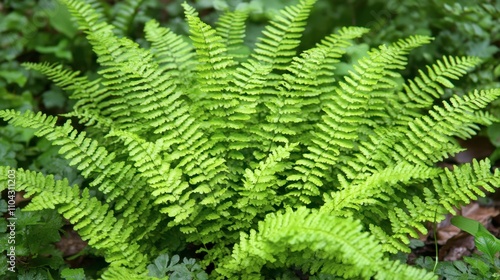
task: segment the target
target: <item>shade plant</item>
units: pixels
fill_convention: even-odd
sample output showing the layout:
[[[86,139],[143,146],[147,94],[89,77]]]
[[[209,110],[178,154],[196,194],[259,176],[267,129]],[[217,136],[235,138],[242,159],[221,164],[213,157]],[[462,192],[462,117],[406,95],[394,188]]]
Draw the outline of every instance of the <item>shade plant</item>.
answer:
[[[70,184],[68,180],[20,168],[15,169],[17,188],[33,199],[22,211],[57,210],[109,265],[100,276],[104,279],[149,279],[183,271],[194,277],[233,279],[291,278],[303,274],[321,278],[328,277],[392,279],[438,279],[433,273],[392,260],[390,254],[408,251],[409,238],[426,231],[425,222],[438,220],[458,206],[494,190],[499,183],[498,172],[492,173],[488,159],[458,166],[452,170],[437,168],[436,163],[462,150],[455,138],[469,139],[484,125],[490,124],[497,119],[483,109],[500,95],[499,89],[477,90],[436,102],[453,83],[481,61],[477,58],[446,56],[419,71],[419,75],[405,81],[399,72],[405,68],[409,51],[433,41],[429,36],[416,35],[374,48],[354,63],[346,75],[339,75],[334,71],[351,44],[369,30],[361,27],[345,27],[327,36],[315,46],[300,53],[295,52],[315,0],[304,0],[283,9],[267,26],[251,51],[244,45],[246,10],[224,13],[213,27],[201,21],[195,9],[183,3],[190,34],[188,40],[153,20],[145,24],[144,33],[149,45],[144,47],[126,37],[93,5],[81,0],[60,0],[68,9],[93,48],[100,66],[94,75],[83,75],[60,64],[46,63],[24,63],[26,68],[40,72],[70,94],[75,103],[64,124],[58,124],[58,117],[39,112],[0,110],[0,117],[13,125],[34,129],[36,135],[51,142],[85,180],[82,184]],[[186,259],[179,265],[180,256],[192,254],[199,260]],[[5,175],[13,167],[3,166],[0,170]]]

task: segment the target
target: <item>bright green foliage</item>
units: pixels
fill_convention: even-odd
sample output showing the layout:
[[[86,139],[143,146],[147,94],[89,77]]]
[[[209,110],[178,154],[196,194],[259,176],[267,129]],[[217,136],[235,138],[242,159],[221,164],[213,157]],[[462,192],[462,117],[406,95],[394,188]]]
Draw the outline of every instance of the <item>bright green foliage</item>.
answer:
[[[487,160],[457,167],[453,171],[436,168],[436,163],[461,150],[454,137],[469,138],[483,125],[489,124],[496,119],[481,110],[500,95],[500,90],[476,91],[434,104],[436,98],[442,97],[443,87],[452,88],[450,80],[457,79],[478,63],[478,59],[445,57],[421,72],[420,76],[403,84],[399,71],[405,68],[407,54],[413,49],[430,42],[429,36],[414,36],[372,50],[355,64],[346,77],[333,74],[351,42],[369,30],[355,27],[342,28],[299,56],[295,51],[315,0],[304,0],[281,11],[263,32],[253,51],[248,52],[242,44],[246,14],[237,11],[222,16],[215,28],[201,21],[193,7],[183,4],[190,31],[190,42],[152,21],[145,26],[146,38],[152,45],[145,49],[129,39],[115,36],[116,28],[104,21],[104,15],[84,2],[76,0],[61,0],[75,17],[98,57],[98,78],[91,79],[57,65],[26,63],[26,67],[47,75],[55,84],[68,91],[76,102],[71,116],[78,117],[88,130],[78,132],[69,121],[57,126],[55,117],[30,112],[0,111],[0,117],[14,125],[36,129],[36,135],[50,140],[89,183],[79,187],[32,171],[17,170],[20,189],[34,197],[27,211],[55,207],[110,264],[102,276],[106,279],[147,279],[146,266],[155,256],[180,254],[187,242],[205,254],[200,264],[204,269],[213,263],[212,278],[260,278],[265,267],[286,275],[295,267],[309,274],[382,279],[435,279],[434,275],[388,260],[388,254],[408,250],[409,237],[426,231],[424,224],[485,193],[500,183],[498,173],[492,174]],[[157,265],[156,272],[165,272],[175,264]]]
[[[116,7],[114,10],[116,13],[112,22],[116,29],[119,35],[125,35],[130,29],[133,20],[136,13],[138,9],[141,5],[144,0],[128,0],[122,1],[117,3]]]
[[[267,263],[272,263],[276,266],[300,266],[304,271],[330,273],[352,279],[357,277],[368,278],[374,275],[379,279],[433,279],[433,276],[413,268],[384,259],[383,254],[383,249],[375,239],[367,233],[362,231],[362,226],[359,221],[332,216],[322,211],[311,213],[307,208],[300,208],[294,211],[289,209],[283,214],[269,214],[264,221],[259,223],[258,233],[254,230],[250,231],[249,235],[242,233],[240,243],[234,247],[232,256],[223,261],[219,271],[229,279],[233,279],[237,274],[244,279],[260,279],[260,268]]]

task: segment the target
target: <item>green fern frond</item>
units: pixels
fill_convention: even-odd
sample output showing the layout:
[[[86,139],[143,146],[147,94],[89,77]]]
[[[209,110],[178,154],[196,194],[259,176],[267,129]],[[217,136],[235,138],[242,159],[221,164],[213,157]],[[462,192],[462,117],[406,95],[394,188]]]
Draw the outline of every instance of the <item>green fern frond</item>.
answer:
[[[321,101],[321,96],[335,80],[333,76],[333,70],[352,39],[357,38],[368,30],[361,28],[346,28],[328,37],[324,44],[320,44],[315,48],[306,51],[299,57],[294,58],[287,70],[281,77],[277,76],[274,78],[266,77],[267,83],[260,83],[260,73],[251,73],[252,69],[265,67],[251,60],[242,64],[243,68],[239,68],[235,73],[236,78],[235,83],[239,88],[235,90],[252,95],[254,91],[260,91],[259,96],[262,101],[256,100],[252,103],[262,102],[261,106],[257,107],[261,112],[265,112],[266,117],[258,120],[257,124],[248,124],[251,134],[245,138],[263,142],[257,147],[262,150],[255,156],[259,159],[266,155],[276,142],[287,143],[300,140],[307,143],[308,139],[305,132],[312,129],[310,123],[316,121],[320,117]],[[241,83],[237,80],[245,76],[239,75],[244,71],[250,75],[256,75],[250,79],[258,79],[256,85],[252,85],[252,80]],[[250,105],[250,115],[255,111],[255,105]],[[244,145],[237,140],[235,145]],[[249,98],[246,102],[253,102]],[[245,145],[252,145],[253,141]]]
[[[295,55],[295,49],[299,46],[302,33],[305,29],[306,21],[316,0],[301,0],[296,6],[289,6],[282,10],[268,25],[263,32],[263,37],[259,39],[251,57],[262,64],[267,64],[273,67],[270,69],[283,70],[287,68],[289,63]]]
[[[186,89],[187,95],[193,100],[191,109],[197,117],[201,115],[201,120],[207,120],[203,126],[211,130],[205,130],[205,133],[210,133],[213,140],[211,143],[215,146],[218,141],[226,142],[225,138],[230,142],[235,140],[231,137],[238,137],[233,133],[235,129],[240,129],[244,127],[243,119],[249,119],[245,112],[247,110],[246,105],[241,104],[239,96],[235,93],[228,90],[228,83],[232,80],[232,75],[229,69],[237,63],[228,51],[228,47],[234,48],[234,46],[225,46],[226,43],[235,44],[234,38],[229,41],[225,41],[218,35],[216,30],[200,20],[193,8],[184,3],[186,18],[190,28],[190,37],[196,50],[197,66],[196,73],[193,81],[196,86],[189,85]],[[183,162],[189,160],[187,157]],[[203,151],[208,151],[205,147]],[[193,144],[196,146],[202,144]],[[203,144],[204,148],[207,144]]]
[[[64,69],[63,65],[54,64],[46,63],[32,63],[28,62],[22,64],[26,69],[35,70],[43,74],[53,81],[55,84],[65,90],[71,91],[75,91],[83,95],[88,94],[92,90],[96,89],[93,84],[86,79],[82,77],[78,77],[81,73],[78,71],[72,71],[68,69]]]
[[[86,77],[80,76],[80,71],[73,71],[66,69],[61,65],[58,65],[46,63],[23,63],[23,66],[29,69],[35,70],[45,75],[58,86],[71,93],[70,98],[78,100],[73,106],[73,111],[65,116],[77,116],[80,122],[88,126],[94,126],[110,127],[110,122],[102,117],[96,105],[105,98],[105,90],[100,83],[101,79],[96,79],[91,81]]]
[[[333,215],[344,216],[353,216],[359,219],[362,217],[355,214],[357,213],[362,214],[369,207],[377,208],[397,196],[396,192],[399,184],[405,185],[417,181],[423,181],[436,176],[439,172],[435,167],[414,165],[403,162],[393,166],[388,167],[361,180],[349,183],[345,178],[338,178],[341,183],[340,190],[323,195],[325,203],[320,209]]]
[[[158,109],[163,98],[163,100],[175,90],[173,84],[161,76],[154,62],[150,53],[138,48],[138,45],[127,39],[119,39],[115,37],[109,32],[101,32],[89,34],[89,40],[93,43],[95,52],[100,56],[98,61],[104,68],[98,72],[103,76],[102,84],[106,87],[106,99],[99,103],[99,108],[103,116],[112,119],[117,127],[122,129],[136,127],[133,123],[139,118],[146,118],[146,113],[152,113],[147,119],[153,119],[163,114]],[[140,130],[148,129],[148,126],[141,126]],[[130,114],[130,108],[137,114]],[[128,53],[123,51],[128,49]],[[148,63],[152,65],[149,68]]]
[[[161,139],[155,143],[148,142],[134,134],[126,131],[112,130],[107,137],[118,137],[123,143],[128,153],[128,159],[133,162],[138,171],[138,176],[147,182],[148,186],[152,192],[151,194],[156,197],[155,204],[161,204],[165,207],[163,211],[173,217],[177,217],[177,221],[181,215],[179,212],[170,210],[166,205],[174,204],[183,204],[181,197],[189,185],[181,177],[180,169],[172,169],[169,163],[161,156],[163,148]],[[185,201],[189,196],[184,198]]]
[[[217,20],[216,27],[217,34],[223,39],[223,43],[226,47],[228,55],[234,58],[239,60],[243,60],[247,58],[247,54],[245,52],[245,47],[243,43],[245,36],[245,22],[248,17],[248,13],[241,11],[236,11],[232,12],[227,12],[220,16],[221,17]]]
[[[297,269],[310,274],[357,278],[394,279],[434,279],[433,275],[387,259],[389,253],[407,250],[408,239],[427,229],[423,225],[499,185],[498,172],[491,175],[488,161],[457,167],[452,171],[436,168],[435,163],[462,150],[455,138],[470,138],[480,127],[496,120],[491,114],[480,111],[500,95],[499,89],[473,92],[437,103],[445,88],[452,88],[452,82],[478,63],[479,59],[445,57],[405,84],[399,72],[407,63],[407,54],[413,49],[429,42],[429,36],[415,36],[371,50],[367,56],[358,60],[346,76],[338,76],[335,70],[352,41],[368,31],[363,28],[343,28],[297,56],[295,51],[315,0],[299,0],[297,5],[286,8],[274,18],[250,53],[243,42],[247,13],[235,12],[222,15],[214,28],[201,21],[195,9],[184,3],[190,38],[180,36],[152,21],[145,25],[145,34],[152,47],[145,49],[132,40],[116,36],[124,33],[141,0],[127,0],[114,25],[107,24],[96,0],[60,0],[70,9],[97,55],[100,66],[95,80],[58,65],[26,63],[26,67],[43,73],[76,99],[75,110],[65,116],[77,116],[87,127],[80,132],[68,122],[58,127],[56,118],[39,113],[17,113],[11,110],[0,111],[0,117],[14,125],[31,128],[60,148],[60,152],[87,180],[79,187],[36,173],[20,170],[17,174],[23,189],[33,198],[27,210],[58,209],[110,264],[102,278],[146,278],[145,265],[152,257],[197,248],[203,269],[216,265],[210,277],[261,279],[264,266],[285,277]]]
[[[114,28],[112,26],[106,23],[106,19],[105,15],[98,10],[94,9],[93,5],[90,4],[83,1],[75,0],[57,0],[66,6],[71,14],[78,24],[80,30],[82,30],[87,33],[90,32],[92,33],[100,31],[111,30]]]
[[[95,50],[100,56],[98,62],[105,68],[99,71],[103,78],[102,83],[106,88],[106,99],[100,102],[98,107],[102,115],[112,120],[115,127],[119,129],[129,129],[134,132],[145,133],[153,128],[153,134],[166,133],[165,138],[169,139],[178,144],[183,139],[190,138],[197,126],[188,127],[193,125],[193,119],[189,117],[189,110],[181,97],[183,93],[176,91],[176,86],[171,78],[158,68],[150,53],[139,48],[137,44],[127,39],[119,39],[108,33],[89,34],[89,40],[96,44]],[[140,122],[144,125],[136,126],[136,122]]]
[[[336,32],[322,39],[320,43],[315,46],[318,48],[323,48],[329,50],[329,56],[325,58],[324,65],[325,71],[318,76],[319,85],[323,92],[322,99],[327,98],[328,94],[334,90],[333,83],[338,79],[333,71],[336,67],[334,66],[338,63],[338,59],[346,52],[346,48],[352,45],[352,40],[360,37],[369,31],[368,29],[359,27],[343,27]]]
[[[116,161],[114,153],[110,153],[96,141],[85,137],[85,132],[78,133],[71,125],[69,121],[62,126],[56,126],[57,119],[54,117],[28,111],[22,114],[13,110],[0,111],[0,116],[14,125],[36,129],[35,136],[44,137],[55,145],[60,146],[59,153],[64,155],[70,161],[70,165],[74,166],[81,171],[82,176],[94,179],[90,184],[92,186],[98,186],[99,190],[106,194],[108,201],[113,200],[122,196],[124,192],[120,183],[125,182],[134,182],[134,171],[131,166],[119,161]]]
[[[311,201],[311,197],[318,196],[325,181],[333,181],[326,171],[332,166],[335,166],[341,153],[348,153],[356,146],[358,141],[371,133],[371,129],[379,125],[377,119],[380,118],[380,122],[390,118],[387,107],[387,102],[394,98],[394,88],[397,84],[391,79],[400,75],[392,70],[401,69],[406,63],[405,55],[411,50],[430,41],[430,38],[423,36],[416,36],[401,40],[389,47],[383,46],[370,52],[368,56],[360,60],[354,67],[354,71],[344,78],[345,82],[341,81],[335,91],[325,96],[323,108],[324,114],[321,121],[315,125],[317,130],[313,131],[310,145],[308,149],[309,153],[305,154],[303,159],[298,160],[295,169],[304,176],[295,176],[289,179],[297,182],[289,187],[298,189],[290,194],[297,197],[304,203],[308,205]]]
[[[409,250],[407,246],[409,241],[408,236],[415,238],[419,237],[417,232],[426,233],[425,223],[431,221],[438,221],[442,219],[446,213],[455,213],[454,207],[467,204],[481,196],[485,196],[485,190],[492,191],[500,182],[497,171],[493,175],[490,171],[490,164],[488,160],[479,162],[475,161],[471,164],[467,164],[457,167],[452,171],[446,169],[437,176],[431,176],[426,179],[430,181],[425,188],[420,187],[415,191],[410,191],[415,194],[414,198],[402,200],[400,204],[394,204],[390,205],[384,204],[373,206],[367,205],[363,208],[364,214],[368,211],[376,211],[372,217],[377,217],[380,219],[375,224],[371,224],[370,227],[374,234],[384,245],[384,250],[393,253],[400,251],[405,252]],[[391,197],[402,196],[398,193],[394,193]],[[382,221],[387,218],[387,222]],[[386,227],[390,228],[389,232]]]
[[[147,131],[151,129],[156,129],[156,133],[164,132],[170,124],[164,122],[165,108],[175,111],[182,107],[182,103],[177,100],[181,94],[174,94],[175,85],[168,75],[164,75],[164,72],[158,69],[158,65],[154,61],[151,53],[140,48],[137,44],[126,38],[119,39],[111,33],[112,27],[105,23],[99,24],[100,28],[94,28],[97,24],[95,19],[99,14],[88,5],[84,6],[79,5],[74,1],[65,1],[70,8],[75,10],[77,18],[89,19],[88,22],[80,23],[87,32],[89,41],[93,46],[96,53],[99,57],[98,61],[104,68],[98,72],[102,78],[101,83],[105,89],[100,92],[97,105],[98,112],[102,116],[111,120],[117,128],[123,129],[128,128],[138,131]],[[145,124],[139,127],[134,124],[140,119],[147,120]],[[134,115],[127,110],[132,108]],[[181,114],[186,114],[185,108]]]
[[[329,89],[327,86],[332,84],[335,80],[334,73],[335,66],[348,47],[352,44],[352,40],[359,37],[368,32],[368,29],[357,27],[345,27],[327,37],[319,44],[314,48],[307,50],[298,57],[294,57],[290,65],[287,69],[287,73],[283,74],[284,81],[283,85],[289,92],[293,92],[297,91],[300,96],[307,97],[310,93],[310,86],[316,87],[323,92]],[[293,83],[298,86],[303,85],[298,88],[293,88]]]
[[[225,277],[230,279],[236,277],[247,279],[260,279],[259,271],[267,263],[272,263],[274,267],[283,267],[299,265],[306,271],[313,273],[320,272],[337,275],[346,278],[360,277],[365,278],[381,276],[380,279],[384,279],[383,275],[394,275],[396,279],[437,279],[437,277],[423,270],[411,269],[404,269],[402,264],[397,264],[384,259],[379,243],[367,234],[362,232],[362,225],[356,220],[333,217],[322,212],[312,212],[305,208],[300,208],[295,211],[288,210],[282,214],[270,214],[259,225],[258,231],[251,230],[249,235],[242,234],[240,243],[235,245],[232,256],[227,258],[216,271]],[[315,261],[304,263],[303,259],[312,259]]]
[[[377,279],[420,279],[424,280],[439,279],[434,275],[426,271],[415,267],[409,266],[403,266],[399,260],[394,261],[389,261],[383,264],[385,268],[378,271],[374,278]]]
[[[110,153],[96,141],[86,137],[85,132],[79,133],[71,126],[70,122],[66,122],[64,126],[56,126],[57,119],[51,116],[46,116],[40,113],[35,114],[28,111],[23,114],[13,111],[0,111],[0,117],[5,119],[18,126],[36,129],[35,135],[48,139],[53,145],[60,146],[59,153],[69,160],[69,164],[74,166],[81,171],[81,175],[90,179],[89,185],[94,186],[104,194],[108,203],[114,203],[114,209],[118,211],[123,210],[123,215],[131,222],[137,221],[141,215],[146,219],[149,215],[150,210],[141,202],[141,198],[144,197],[147,190],[138,186],[142,186],[141,177],[136,175],[136,170],[131,166],[122,161],[116,160],[116,153]],[[137,222],[137,226],[151,226],[144,220]],[[41,195],[40,200],[46,203],[50,199]],[[64,192],[60,188],[57,192]],[[49,207],[50,204],[44,204]]]
[[[145,272],[141,273],[140,274],[135,271],[122,266],[114,265],[110,265],[104,272],[100,277],[104,280],[114,280],[118,279],[123,280],[156,280],[160,278],[148,276]]]
[[[301,0],[297,5],[288,7],[279,14],[266,28],[263,32],[263,37],[259,38],[255,48],[248,61],[241,64],[234,73],[234,79],[235,91],[245,92],[249,95],[262,94],[262,88],[267,88],[266,93],[273,89],[277,82],[272,80],[277,78],[273,70],[285,70],[295,54],[295,49],[299,44],[301,35],[305,28],[306,20],[315,0]]]
[[[124,144],[128,153],[128,159],[133,162],[139,172],[138,177],[148,185],[147,192],[151,192],[152,197],[155,197],[154,207],[134,198],[130,203],[135,202],[127,209],[143,209],[141,213],[125,211],[129,222],[134,222],[139,228],[137,235],[139,239],[155,230],[156,225],[161,221],[161,216],[154,215],[154,211],[163,212],[174,219],[168,223],[172,227],[181,225],[181,231],[189,233],[196,229],[200,224],[204,222],[203,217],[198,216],[208,208],[216,207],[219,203],[217,199],[224,200],[219,193],[224,190],[217,190],[217,185],[223,182],[224,161],[216,158],[208,159],[203,148],[196,146],[192,147],[197,153],[185,156],[190,160],[183,161],[175,167],[171,167],[171,158],[162,156],[165,146],[161,138],[154,143],[148,142],[133,133],[117,130],[112,130],[107,137],[118,137]],[[216,236],[212,236],[203,242],[211,242]],[[142,222],[136,220],[150,218]],[[212,231],[221,231],[219,227]],[[197,236],[194,240],[199,241]],[[183,174],[190,176],[186,178]]]
[[[431,165],[442,160],[450,155],[458,152],[462,149],[456,144],[453,135],[463,139],[470,138],[479,127],[475,124],[489,125],[496,119],[492,117],[478,112],[488,104],[500,96],[500,89],[471,92],[463,97],[454,96],[448,101],[443,102],[443,107],[436,106],[426,115],[416,119],[399,129],[379,129],[368,141],[361,143],[359,161],[354,161],[343,168],[344,174],[350,174],[367,171],[371,168],[378,169],[403,161],[423,165]],[[389,154],[381,151],[388,148],[394,151]],[[364,167],[357,166],[355,162],[364,162]]]
[[[29,205],[24,208],[25,211],[33,211],[45,209],[55,209],[56,205],[70,202],[72,197],[78,196],[81,190],[76,186],[70,186],[67,179],[59,180],[55,180],[54,175],[48,175],[46,176],[40,173],[27,170],[17,169],[16,174],[16,178],[17,182],[22,182],[22,184],[16,184],[16,191],[27,191],[24,195],[26,197],[33,197]],[[0,166],[0,172],[3,174],[8,174],[9,167],[5,166]],[[6,183],[1,186],[7,186]]]
[[[394,98],[394,90],[397,86],[393,78],[401,77],[399,73],[394,71],[403,69],[406,64],[406,55],[415,48],[430,42],[431,38],[424,36],[413,36],[395,43],[390,46],[382,46],[369,52],[368,56],[359,60],[354,66],[354,70],[340,82],[334,93],[324,97],[329,101],[324,108],[328,119],[324,122],[338,122],[339,117],[344,119],[343,123],[341,127],[331,127],[332,130],[339,130],[343,132],[342,139],[347,141],[338,141],[338,145],[347,149],[352,148],[353,143],[346,142],[354,139],[358,136],[364,134],[363,129],[364,126],[375,127],[386,122],[389,117],[388,112],[387,103]],[[347,126],[350,122],[354,125],[351,127]],[[347,139],[345,134],[352,134]],[[358,117],[362,115],[363,121]]]
[[[216,83],[220,78],[223,81],[213,85],[220,85],[228,79],[225,71],[218,71],[226,68],[234,64],[234,62],[230,56],[226,56],[223,54],[227,53],[227,47],[224,43],[221,37],[217,35],[217,31],[209,25],[201,21],[197,13],[194,8],[183,2],[187,22],[189,26],[190,36],[197,54],[198,68],[198,75],[207,82],[211,82],[213,79]],[[217,87],[213,88],[211,83],[210,83],[204,88],[210,91],[221,91],[221,88]]]
[[[73,198],[73,202],[58,207],[58,211],[67,219],[71,222],[84,240],[89,240],[89,245],[99,250],[104,250],[107,262],[121,264],[131,268],[137,268],[138,272],[143,270],[148,259],[139,251],[137,245],[130,242],[130,234],[133,228],[124,226],[123,220],[118,220],[113,216],[113,212],[108,210],[108,206],[100,203],[95,197],[91,198],[87,188],[82,193],[81,198]]]
[[[130,241],[130,234],[133,229],[132,227],[125,227],[124,221],[115,218],[112,211],[107,204],[103,204],[94,197],[90,197],[88,189],[84,189],[81,193],[78,187],[74,186],[70,188],[66,179],[62,181],[54,180],[54,176],[45,176],[38,172],[26,171],[17,168],[16,173],[16,179],[20,190],[26,189],[28,195],[36,195],[32,203],[24,210],[37,210],[49,208],[53,208],[57,204],[57,211],[61,214],[73,224],[74,229],[78,231],[83,240],[88,240],[89,245],[96,249],[103,254],[107,262],[123,265],[139,272],[144,270],[147,263],[147,257],[137,250],[138,245]],[[59,194],[50,201],[48,195],[54,195]],[[0,167],[0,171],[6,171],[6,167]],[[54,192],[47,192],[51,190]]]
[[[449,88],[453,88],[454,87],[450,80],[456,80],[464,75],[473,67],[479,64],[481,60],[475,57],[444,57],[431,66],[427,66],[427,74],[421,70],[419,70],[419,76],[403,85],[405,91],[399,93],[400,104],[402,105],[399,111],[402,113],[394,115],[395,118],[402,118],[409,115],[411,117],[411,112],[421,108],[427,108],[431,106],[435,98],[440,98],[444,93],[442,86]]]
[[[110,7],[109,3],[100,1],[101,0],[84,0],[81,2],[84,2],[90,5],[92,9],[93,9],[99,13],[97,14],[104,16],[104,15],[108,15],[107,12],[108,10],[109,12]],[[100,19],[105,20],[105,18],[100,16]]]
[[[444,174],[433,180],[433,184],[435,187],[437,198],[447,211],[451,213],[455,213],[453,206],[459,204],[467,204],[472,200],[476,200],[478,196],[482,197],[485,195],[485,191],[493,192],[500,182],[499,172],[495,169],[494,173],[489,172],[491,169],[491,165],[488,159],[486,159],[479,162],[475,160],[470,164],[467,164],[456,167],[451,171],[447,169],[444,170]]]
[[[243,179],[243,186],[236,189],[239,199],[232,205],[242,213],[234,217],[236,220],[230,229],[239,229],[248,230],[254,219],[260,213],[266,213],[275,211],[277,206],[282,202],[283,198],[277,192],[279,188],[286,184],[286,180],[278,175],[291,166],[286,161],[290,156],[291,151],[297,147],[297,144],[290,144],[292,145],[279,146],[272,150],[268,157],[260,162],[255,170],[246,169]]]
[[[277,87],[275,94],[268,97],[264,104],[269,109],[269,113],[257,129],[271,132],[271,138],[268,137],[271,142],[282,142],[287,143],[288,139],[296,140],[294,135],[302,135],[307,131],[312,129],[310,122],[319,120],[321,107],[321,96],[335,80],[333,73],[336,63],[340,62],[341,56],[345,53],[346,47],[350,45],[350,40],[359,37],[368,30],[361,28],[346,28],[341,30],[336,34],[330,35],[325,42],[312,49],[307,50],[298,57],[294,58],[287,70],[282,76],[280,83]],[[302,140],[307,141],[305,136]]]
[[[146,39],[151,43],[151,51],[155,57],[155,61],[159,64],[159,67],[165,75],[169,75],[174,81],[178,82],[177,86],[182,86],[187,87],[191,84],[190,79],[191,74],[197,63],[194,58],[193,47],[180,36],[173,33],[169,28],[160,27],[158,22],[154,20],[150,20],[146,25],[144,30]]]
[[[126,0],[117,3],[115,7],[116,15],[115,13],[114,18],[111,24],[116,28],[115,31],[119,35],[123,35],[127,34],[130,29],[133,19],[144,0]]]

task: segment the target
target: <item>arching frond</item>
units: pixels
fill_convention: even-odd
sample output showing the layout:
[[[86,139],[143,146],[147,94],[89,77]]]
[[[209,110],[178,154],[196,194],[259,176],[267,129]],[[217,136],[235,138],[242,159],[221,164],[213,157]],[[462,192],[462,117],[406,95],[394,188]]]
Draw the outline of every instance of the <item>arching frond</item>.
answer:
[[[453,88],[454,86],[450,80],[456,80],[466,74],[468,70],[477,65],[482,61],[478,58],[474,57],[444,57],[431,66],[427,66],[427,73],[419,69],[419,76],[403,85],[405,91],[399,93],[400,102],[402,106],[397,111],[395,118],[403,119],[416,116],[418,113],[412,114],[414,110],[429,108],[433,103],[434,99],[439,98],[445,93],[442,87]]]
[[[389,99],[393,99],[395,83],[392,78],[398,75],[394,70],[403,67],[406,63],[405,55],[412,49],[429,42],[430,38],[421,36],[401,40],[389,47],[383,46],[370,52],[369,56],[360,60],[354,67],[355,71],[346,76],[344,82],[340,81],[338,87],[324,99],[325,104],[323,108],[324,114],[321,121],[315,125],[317,129],[312,132],[311,144],[308,148],[309,153],[305,154],[303,159],[298,160],[295,168],[302,176],[296,175],[290,179],[296,181],[301,180],[290,187],[299,189],[292,194],[299,197],[302,202],[308,204],[311,196],[318,196],[325,181],[332,181],[328,174],[329,168],[336,165],[342,152],[348,154],[356,147],[359,140],[370,134],[372,129],[378,126],[377,118],[384,119],[389,117],[386,105]]]
[[[354,220],[338,218],[319,212],[311,212],[303,207],[293,211],[288,210],[283,214],[270,214],[259,225],[258,231],[251,230],[249,235],[242,234],[240,243],[235,245],[231,256],[227,257],[217,272],[228,278],[233,278],[237,276],[247,279],[260,279],[259,271],[267,263],[272,263],[274,267],[298,265],[304,270],[312,273],[321,272],[340,276],[344,278],[368,278],[372,276],[383,279],[388,275],[392,275],[397,279],[437,279],[437,277],[423,270],[407,268],[400,264],[384,259],[380,249],[380,244],[362,231],[362,226]],[[303,262],[304,259],[312,259],[312,262]]]
[[[216,24],[217,26],[216,30],[218,35],[222,38],[228,54],[230,56],[237,59],[247,59],[246,46],[243,44],[245,35],[245,22],[248,16],[248,12],[238,11],[234,12],[227,12],[220,16]]]
[[[145,25],[145,36],[148,41],[152,43],[151,50],[164,75],[168,75],[173,81],[178,83],[177,86],[189,88],[192,72],[197,63],[194,57],[193,48],[183,37],[173,33],[169,28],[160,27],[158,21],[152,20]]]
[[[106,23],[106,18],[102,12],[94,8],[95,5],[93,5],[84,1],[74,0],[57,0],[66,6],[72,15],[74,20],[78,23],[79,29],[87,33],[92,33],[100,31],[110,30],[114,27]]]
[[[455,143],[454,136],[464,139],[469,138],[477,132],[478,124],[489,125],[496,119],[492,116],[480,113],[480,109],[484,108],[487,104],[500,96],[500,90],[488,90],[472,92],[462,97],[454,96],[448,101],[443,102],[443,107],[435,106],[428,114],[415,119],[403,127],[395,127],[389,130],[384,128],[377,130],[375,134],[371,136],[370,140],[360,144],[360,151],[362,155],[358,156],[358,163],[349,164],[342,170],[347,174],[363,172],[372,168],[380,169],[398,162],[405,161],[415,164],[428,165],[442,160],[450,155],[458,152],[462,149]],[[389,154],[381,151],[391,148],[393,152]],[[364,166],[360,167],[359,162],[363,162]]]
[[[147,263],[147,257],[138,250],[138,245],[133,243],[130,239],[130,235],[134,227],[125,227],[124,221],[115,217],[113,211],[109,209],[109,205],[99,202],[95,197],[91,197],[88,189],[84,189],[81,193],[77,186],[69,187],[67,180],[60,181],[54,180],[54,176],[45,176],[37,172],[25,171],[21,169],[16,169],[16,179],[18,183],[18,190],[27,190],[27,194],[32,195],[42,194],[34,197],[33,203],[28,206],[25,210],[38,210],[57,207],[58,212],[61,214],[73,224],[73,228],[78,231],[83,240],[87,240],[92,247],[103,253],[107,262],[124,266],[138,273],[144,270]],[[59,195],[49,200],[46,194]],[[0,167],[0,171],[5,174],[6,167]],[[46,192],[49,190],[53,192]]]
[[[115,13],[113,18],[112,25],[116,27],[116,31],[119,35],[123,35],[127,34],[131,26],[133,20],[140,7],[144,0],[126,0],[117,3],[115,7],[116,15]]]

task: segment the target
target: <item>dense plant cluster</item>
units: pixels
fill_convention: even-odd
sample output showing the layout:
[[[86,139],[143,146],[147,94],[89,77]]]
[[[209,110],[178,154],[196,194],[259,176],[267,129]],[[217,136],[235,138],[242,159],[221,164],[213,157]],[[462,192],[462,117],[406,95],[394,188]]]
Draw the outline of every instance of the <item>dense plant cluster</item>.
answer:
[[[97,57],[98,66],[92,62],[70,69],[48,58],[40,63],[24,63],[24,67],[43,73],[56,85],[53,92],[69,92],[70,102],[60,93],[60,111],[72,110],[59,116],[34,112],[5,86],[3,97],[13,102],[0,115],[9,125],[0,131],[9,131],[9,156],[0,169],[2,175],[15,168],[17,189],[32,199],[14,214],[20,219],[19,254],[65,278],[84,278],[88,271],[65,268],[62,256],[52,245],[63,222],[53,209],[69,221],[91,248],[90,253],[103,257],[108,265],[98,276],[107,279],[147,279],[167,277],[174,279],[241,278],[248,279],[288,279],[303,274],[316,278],[436,279],[434,274],[391,260],[391,254],[408,251],[409,238],[416,238],[419,232],[426,232],[425,223],[438,221],[456,207],[494,190],[500,180],[487,159],[447,170],[435,167],[436,163],[462,150],[455,138],[468,139],[483,126],[498,121],[493,114],[481,111],[500,96],[499,89],[464,90],[450,97],[453,82],[481,63],[479,58],[443,56],[408,79],[402,75],[411,50],[431,43],[429,36],[417,35],[369,50],[353,43],[365,34],[378,43],[365,27],[342,27],[310,47],[301,40],[309,15],[328,5],[321,1],[301,0],[277,13],[284,3],[264,7],[263,1],[213,1],[213,9],[225,11],[212,26],[202,21],[193,6],[182,4],[185,24],[173,21],[168,29],[154,20],[145,22],[147,12],[157,8],[152,1],[125,1],[113,7],[102,1],[60,0],[70,12],[49,24],[69,38],[78,34],[68,20],[74,17]],[[247,18],[272,18],[258,39],[245,35]],[[63,42],[53,52],[56,57],[75,62]],[[43,277],[52,273],[23,267],[19,272],[25,277]],[[145,21],[144,39],[130,40],[135,36],[141,22]],[[18,162],[29,143],[36,143],[31,155]],[[172,31],[188,27],[189,39]],[[252,35],[263,28],[256,25],[247,31]],[[44,236],[36,247],[29,241]],[[7,178],[0,178],[4,189]]]

